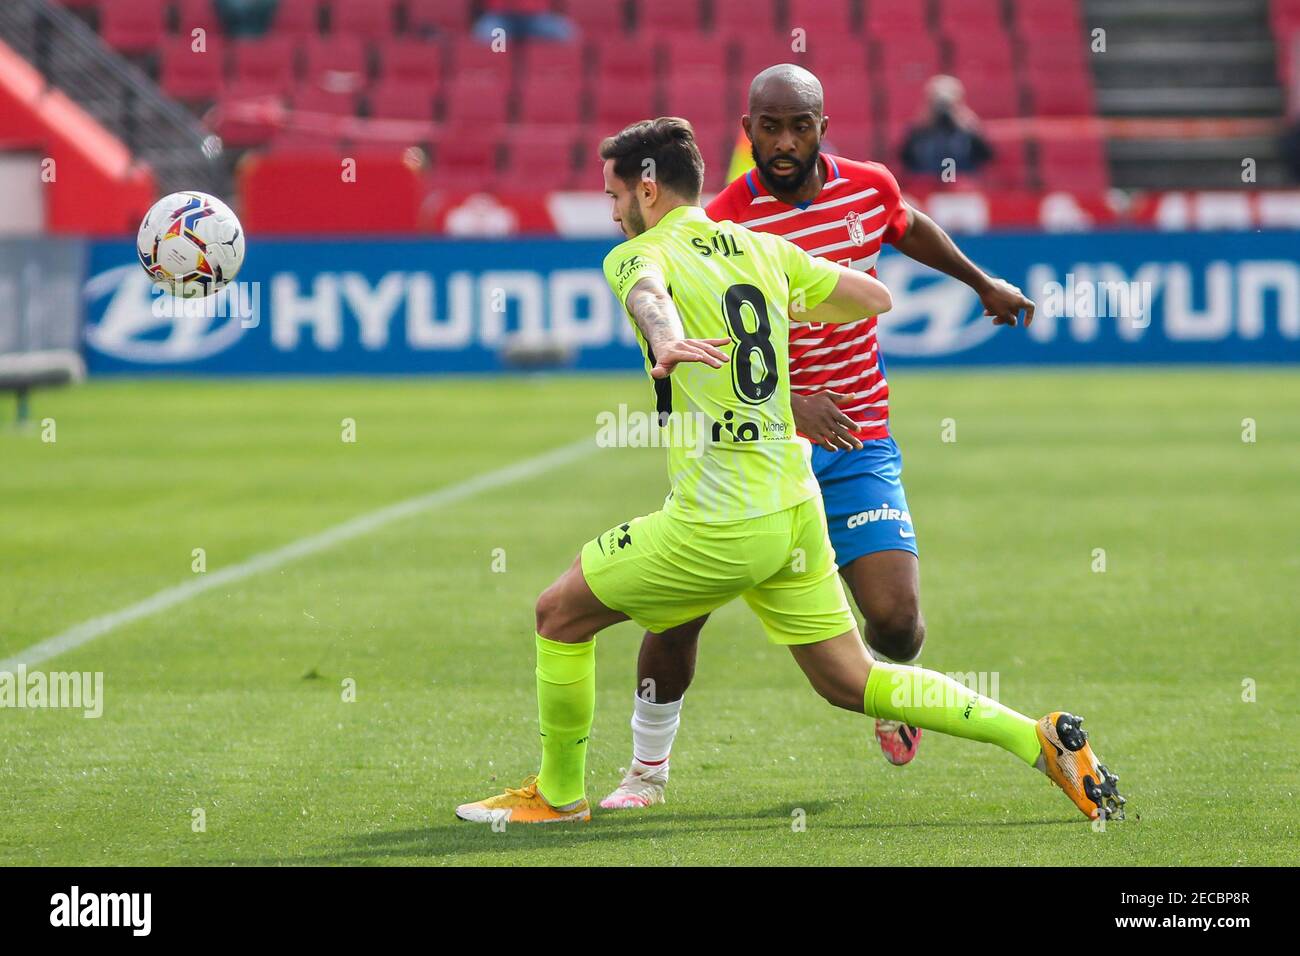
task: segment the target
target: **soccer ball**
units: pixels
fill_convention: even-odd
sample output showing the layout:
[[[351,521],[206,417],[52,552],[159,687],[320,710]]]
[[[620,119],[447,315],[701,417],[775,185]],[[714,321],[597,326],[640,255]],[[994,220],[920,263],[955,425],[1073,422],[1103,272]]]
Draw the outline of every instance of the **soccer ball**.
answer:
[[[153,282],[182,298],[195,298],[211,295],[233,280],[243,263],[245,248],[243,229],[234,213],[226,204],[212,196],[197,191],[184,191],[171,194],[156,202],[145,216],[138,233],[136,244],[139,260]]]

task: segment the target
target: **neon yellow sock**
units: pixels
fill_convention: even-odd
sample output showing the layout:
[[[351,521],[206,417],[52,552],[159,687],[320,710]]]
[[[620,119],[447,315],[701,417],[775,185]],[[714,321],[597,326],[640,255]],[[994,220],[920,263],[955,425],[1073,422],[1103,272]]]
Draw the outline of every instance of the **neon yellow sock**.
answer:
[[[594,717],[595,697],[595,640],[573,645],[557,642],[536,634],[537,663],[536,670],[539,717],[542,740],[542,759],[537,784],[543,796],[552,806],[561,807],[583,798],[585,794],[585,763],[588,738]]]
[[[971,690],[962,684],[938,672],[916,667],[878,661],[873,662],[867,683],[864,704],[865,714],[878,718],[901,721],[909,725],[950,735],[994,744],[1014,754],[1032,766],[1038,759],[1040,750],[1035,721]]]

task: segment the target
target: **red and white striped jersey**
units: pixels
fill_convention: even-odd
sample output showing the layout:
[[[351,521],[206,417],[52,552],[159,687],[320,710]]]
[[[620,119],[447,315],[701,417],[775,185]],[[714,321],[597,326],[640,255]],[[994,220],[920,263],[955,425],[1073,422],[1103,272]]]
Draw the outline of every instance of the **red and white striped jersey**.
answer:
[[[907,211],[896,179],[885,166],[872,162],[858,162],[824,153],[825,183],[815,200],[801,206],[790,206],[769,193],[755,169],[734,181],[712,200],[705,210],[714,221],[732,220],[753,230],[780,235],[810,253],[874,275],[882,243],[899,241],[907,229]],[[842,409],[863,428],[858,435],[864,440],[888,437],[888,387],[876,340],[876,316],[841,325],[791,323],[790,335],[791,389],[796,393],[809,394],[824,390],[856,394],[857,400]]]

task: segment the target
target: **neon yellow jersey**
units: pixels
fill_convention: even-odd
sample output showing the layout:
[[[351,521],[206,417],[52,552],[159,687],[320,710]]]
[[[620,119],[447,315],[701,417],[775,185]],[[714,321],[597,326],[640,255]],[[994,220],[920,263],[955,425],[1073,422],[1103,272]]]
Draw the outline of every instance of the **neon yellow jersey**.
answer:
[[[655,380],[662,443],[668,444],[671,490],[664,507],[684,521],[723,522],[764,515],[789,508],[820,493],[809,463],[810,446],[796,435],[790,404],[788,346],[791,301],[809,310],[824,301],[838,283],[838,270],[826,260],[812,257],[781,237],[749,230],[732,222],[713,222],[698,205],[673,208],[654,227],[614,248],[603,261],[607,280],[621,303],[639,279],[657,275],[674,299],[687,338],[729,338],[732,344],[721,347],[732,359],[718,370],[702,363],[680,363],[666,380]],[[637,329],[649,370],[655,362],[649,345]]]

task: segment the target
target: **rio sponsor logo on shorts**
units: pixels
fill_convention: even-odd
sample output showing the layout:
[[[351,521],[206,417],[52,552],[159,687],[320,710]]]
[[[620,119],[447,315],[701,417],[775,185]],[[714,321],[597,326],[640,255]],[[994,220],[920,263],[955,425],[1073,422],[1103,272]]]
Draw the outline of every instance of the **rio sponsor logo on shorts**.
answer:
[[[897,521],[909,526],[913,523],[908,511],[889,507],[888,502],[883,502],[879,508],[859,512],[849,517],[846,524],[850,530],[877,521]],[[912,537],[913,533],[906,529],[900,529],[900,533],[905,537]]]
[[[783,421],[769,421],[761,424],[751,421],[737,422],[733,411],[724,412],[723,421],[714,421],[705,413],[667,412],[660,413],[630,410],[626,404],[619,404],[617,411],[602,411],[595,416],[598,429],[596,438],[598,447],[615,447],[684,448],[688,458],[701,458],[710,444],[726,441],[749,442],[764,440],[785,440],[792,437],[790,424]]]

